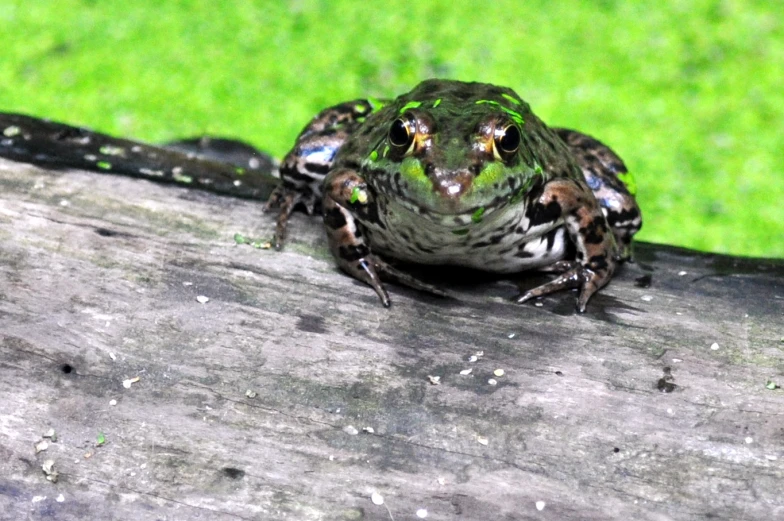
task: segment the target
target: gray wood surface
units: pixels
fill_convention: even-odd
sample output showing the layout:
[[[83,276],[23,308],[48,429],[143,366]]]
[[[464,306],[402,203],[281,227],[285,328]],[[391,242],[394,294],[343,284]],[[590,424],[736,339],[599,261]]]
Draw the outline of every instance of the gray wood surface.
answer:
[[[274,220],[256,203],[108,175],[80,172],[50,172],[0,159],[0,518],[11,520],[339,520],[409,520],[425,512],[430,520],[765,520],[784,519],[784,391],[765,387],[769,380],[784,385],[784,261],[731,258],[640,243],[637,258],[577,316],[572,293],[551,295],[536,306],[509,303],[519,284],[531,287],[533,277],[472,284],[463,272],[452,299],[442,299],[392,286],[393,308],[381,308],[373,291],[338,272],[329,256],[318,218],[295,215],[284,253],[235,244],[233,234],[270,238]],[[53,460],[56,484],[41,469],[47,460]],[[385,499],[382,506],[371,501],[374,491]],[[41,437],[54,428],[57,442]],[[650,288],[637,279],[651,275]]]

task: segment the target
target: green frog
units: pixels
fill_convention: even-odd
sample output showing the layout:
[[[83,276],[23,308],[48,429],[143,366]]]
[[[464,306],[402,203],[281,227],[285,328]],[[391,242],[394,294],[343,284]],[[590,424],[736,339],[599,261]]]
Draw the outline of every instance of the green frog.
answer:
[[[69,166],[177,183],[221,193],[268,200],[266,209],[279,208],[274,244],[281,249],[290,213],[300,205],[309,213],[322,212],[330,249],[341,269],[372,287],[385,307],[392,303],[382,281],[389,280],[441,295],[443,291],[413,277],[396,263],[464,266],[505,275],[532,269],[554,273],[556,278],[517,297],[519,303],[563,289],[578,288],[577,309],[583,312],[590,297],[609,282],[619,262],[629,258],[632,238],[642,224],[632,179],[623,162],[611,149],[590,136],[572,130],[547,127],[512,89],[492,85],[446,80],[426,80],[396,100],[356,100],[325,109],[305,127],[279,167],[280,180],[274,179],[259,165],[273,165],[264,154],[243,143],[205,138],[156,147],[24,115],[0,114],[0,156],[55,167]]]
[[[394,262],[462,266],[503,274],[535,269],[558,274],[553,280],[517,296],[519,303],[563,289],[578,288],[577,310],[583,312],[590,297],[609,282],[619,262],[629,258],[632,238],[642,224],[632,179],[622,160],[610,148],[590,136],[568,129],[550,128],[534,115],[528,104],[510,89],[488,84],[429,79],[395,100],[355,100],[323,110],[305,127],[280,167],[281,184],[266,205],[280,208],[275,244],[281,247],[290,211],[301,204],[309,213],[321,207],[331,252],[342,270],[372,287],[385,307],[391,302],[382,281],[386,279],[431,292],[439,291],[394,266]]]

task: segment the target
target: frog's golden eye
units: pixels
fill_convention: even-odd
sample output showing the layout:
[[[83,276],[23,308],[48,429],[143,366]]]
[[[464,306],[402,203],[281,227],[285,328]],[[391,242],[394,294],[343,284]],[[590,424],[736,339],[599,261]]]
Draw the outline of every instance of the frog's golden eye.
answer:
[[[415,136],[415,123],[409,118],[397,118],[392,124],[389,130],[388,137],[391,145],[397,148],[408,148],[411,144]]]
[[[496,129],[494,139],[496,149],[503,154],[508,155],[512,154],[519,149],[521,142],[521,136],[519,128],[515,124],[510,124],[505,127]]]

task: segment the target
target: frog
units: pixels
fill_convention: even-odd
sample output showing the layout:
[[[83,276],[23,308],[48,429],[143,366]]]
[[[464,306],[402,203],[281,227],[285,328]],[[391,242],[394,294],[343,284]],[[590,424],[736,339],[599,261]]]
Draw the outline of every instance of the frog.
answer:
[[[576,310],[583,313],[590,298],[610,281],[620,263],[630,259],[633,235],[643,226],[634,181],[622,159],[603,142],[576,130],[547,126],[512,89],[485,83],[432,79],[421,82],[410,91],[391,100],[357,99],[324,109],[305,126],[280,165],[281,184],[273,192],[264,209],[279,209],[274,242],[278,250],[284,243],[289,216],[296,207],[322,212],[330,251],[342,271],[372,287],[384,308],[392,304],[384,282],[391,281],[432,293],[444,293],[397,267],[401,264],[462,266],[507,276],[532,270],[553,273],[554,279],[519,294],[514,300],[520,304],[561,290],[577,289]]]
[[[448,296],[448,291],[418,279],[400,264],[463,266],[506,276],[533,270],[554,274],[554,279],[514,297],[519,304],[565,289],[577,289],[576,309],[584,313],[589,298],[610,281],[620,263],[630,259],[633,236],[643,226],[633,177],[620,157],[601,141],[576,130],[547,126],[511,88],[482,83],[431,78],[394,99],[356,99],[323,109],[304,127],[281,163],[242,141],[202,136],[157,146],[95,132],[88,129],[19,114],[0,113],[0,156],[53,168],[73,167],[173,183],[227,195],[266,200],[265,211],[278,210],[273,242],[275,249],[283,248],[290,214],[299,207],[309,214],[322,214],[329,248],[340,269],[374,289],[383,307],[392,305],[384,282],[389,281],[434,294]]]

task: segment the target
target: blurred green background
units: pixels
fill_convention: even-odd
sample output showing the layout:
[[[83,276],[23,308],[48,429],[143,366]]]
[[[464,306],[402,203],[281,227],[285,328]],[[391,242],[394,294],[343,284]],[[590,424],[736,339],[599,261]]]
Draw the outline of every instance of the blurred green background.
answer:
[[[519,1],[468,2],[354,1],[59,0],[55,2],[0,0],[0,110],[48,117],[127,137],[156,141],[207,133],[241,138],[280,157],[310,117],[326,105],[364,96],[387,97],[403,93],[425,78],[441,77],[497,83],[514,88],[547,123],[585,130],[613,146],[636,176],[645,222],[640,239],[741,255],[784,257],[784,2],[777,0]]]

